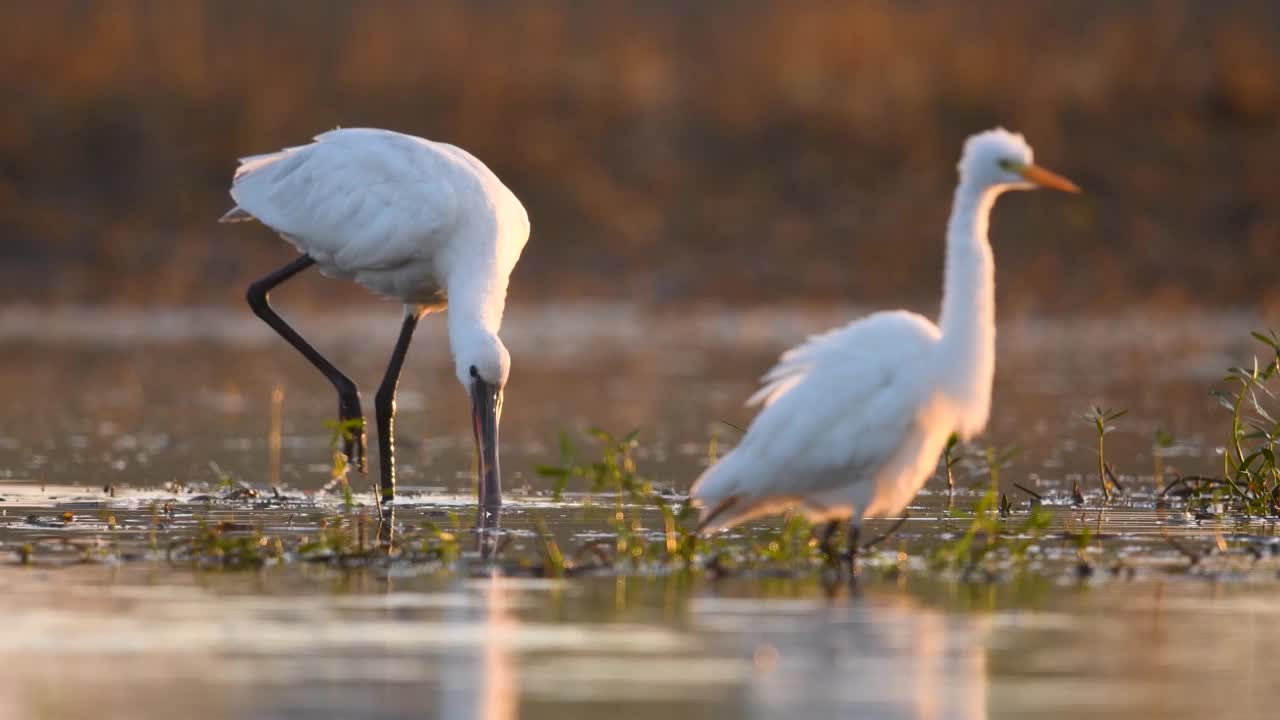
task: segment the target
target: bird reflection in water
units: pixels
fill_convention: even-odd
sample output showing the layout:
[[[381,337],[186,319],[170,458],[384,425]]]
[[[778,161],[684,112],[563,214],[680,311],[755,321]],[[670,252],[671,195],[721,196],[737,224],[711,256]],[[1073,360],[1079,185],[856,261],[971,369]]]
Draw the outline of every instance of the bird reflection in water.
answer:
[[[483,563],[497,559],[498,540],[501,534],[500,514],[482,506],[477,511],[476,542],[475,549]],[[395,538],[396,514],[394,505],[386,505],[379,516],[378,539],[383,549],[390,554],[395,550]]]
[[[864,594],[855,592],[849,601],[836,601],[825,611],[785,614],[786,622],[779,624],[777,610],[765,602],[735,620],[739,642],[747,644],[741,651],[755,659],[756,673],[748,685],[740,715],[746,717],[775,717],[783,711],[801,716],[834,714],[875,717],[887,720],[977,720],[988,716],[987,636],[990,618],[948,616],[903,594]]]
[[[511,610],[514,583],[494,571],[474,586],[479,594],[474,597],[475,602],[451,611],[457,623],[476,624],[483,629],[478,643],[463,650],[459,656],[448,658],[440,681],[440,691],[434,717],[446,718],[463,717],[485,720],[509,720],[519,717],[519,686],[515,646],[521,623]]]
[[[495,574],[487,584],[485,592],[486,626],[487,630],[481,650],[483,665],[483,681],[479,688],[478,707],[480,711],[477,716],[486,720],[504,720],[517,717],[517,684],[511,640],[518,628],[518,621],[509,611],[507,600],[508,584]]]

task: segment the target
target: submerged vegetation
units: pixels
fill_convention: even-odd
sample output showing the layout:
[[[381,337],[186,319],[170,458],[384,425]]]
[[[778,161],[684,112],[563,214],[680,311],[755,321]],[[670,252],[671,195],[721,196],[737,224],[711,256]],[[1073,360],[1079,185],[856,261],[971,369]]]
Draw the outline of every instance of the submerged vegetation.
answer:
[[[1223,459],[1222,476],[1195,475],[1179,477],[1160,488],[1160,497],[1185,499],[1190,510],[1207,516],[1228,513],[1244,518],[1280,518],[1280,469],[1276,462],[1277,445],[1280,441],[1280,424],[1276,393],[1277,377],[1280,373],[1280,339],[1274,331],[1252,333],[1252,337],[1267,348],[1262,360],[1255,355],[1248,366],[1232,366],[1223,377],[1227,390],[1214,390],[1211,394],[1229,414],[1230,420],[1221,452]],[[1157,434],[1156,446],[1166,441]]]
[[[1035,503],[1012,524],[1008,520],[1014,513],[1006,507],[1007,498],[1000,496],[1001,502],[997,502],[997,490],[993,488],[987,490],[973,506],[970,520],[962,535],[934,550],[932,557],[934,567],[958,570],[965,579],[995,578],[1001,563],[1019,565],[1025,561],[1034,543],[1041,539],[1053,520],[1052,513],[1039,503]]]
[[[349,460],[343,449],[344,443],[350,443],[356,434],[364,431],[364,422],[362,418],[353,418],[345,421],[326,421],[326,426],[330,432],[328,444],[331,458],[330,482],[323,489],[328,490],[337,485],[342,494],[345,507],[350,508],[354,506],[354,493],[351,487],[349,477]]]
[[[1256,355],[1250,368],[1231,367],[1223,380],[1231,387],[1226,391],[1214,391],[1214,395],[1231,414],[1230,432],[1224,454],[1224,479],[1230,501],[1244,514],[1272,516],[1280,515],[1280,470],[1276,463],[1276,447],[1280,439],[1280,423],[1272,414],[1280,415],[1274,408],[1267,410],[1275,401],[1274,381],[1280,369],[1280,340],[1274,332],[1253,333],[1253,337],[1267,347],[1269,355],[1261,365]],[[1201,481],[1200,485],[1217,485],[1220,490],[1224,484]]]
[[[617,435],[599,428],[560,434],[556,461],[536,467],[538,475],[550,482],[549,493],[509,505],[492,556],[480,552],[470,517],[428,503],[398,505],[387,521],[376,510],[377,496],[352,492],[341,442],[357,426],[329,426],[333,462],[328,486],[313,494],[277,487],[257,488],[211,462],[211,480],[169,484],[162,499],[139,500],[110,482],[97,497],[74,498],[66,505],[17,514],[0,532],[0,547],[18,565],[151,561],[204,571],[266,568],[291,564],[341,569],[414,567],[416,572],[468,573],[487,572],[540,576],[697,574],[706,577],[829,577],[833,568],[817,529],[796,513],[704,537],[696,535],[697,511],[685,496],[643,471],[640,431]],[[1226,372],[1227,389],[1213,393],[1227,412],[1221,476],[1178,475],[1161,460],[1177,443],[1169,432],[1156,429],[1150,442],[1155,465],[1148,482],[1128,475],[1122,494],[1104,444],[1125,412],[1094,405],[1085,416],[1094,428],[1100,493],[1083,493],[1066,478],[1045,479],[1033,474],[1010,476],[1022,450],[948,441],[931,484],[911,505],[910,518],[867,521],[858,577],[900,577],[918,573],[940,574],[964,582],[992,582],[1030,572],[1092,577],[1098,567],[1132,574],[1134,545],[1154,559],[1139,565],[1177,572],[1213,573],[1215,558],[1233,571],[1257,566],[1277,554],[1272,525],[1256,523],[1280,516],[1280,469],[1275,462],[1280,425],[1275,386],[1280,375],[1280,339],[1273,332],[1253,337],[1267,349],[1263,358]],[[1114,513],[1151,512],[1146,536],[1115,529]],[[720,450],[714,438],[707,454],[712,461]]]
[[[652,493],[652,484],[637,473],[633,452],[638,445],[639,430],[634,430],[620,438],[598,428],[590,428],[586,434],[599,444],[599,458],[591,461],[580,461],[576,458],[574,445],[567,431],[561,431],[559,438],[559,463],[555,465],[539,465],[536,469],[537,474],[553,481],[552,496],[555,501],[560,501],[570,482],[575,480],[586,481],[588,490],[593,493],[613,492],[620,501],[623,496],[635,500]]]

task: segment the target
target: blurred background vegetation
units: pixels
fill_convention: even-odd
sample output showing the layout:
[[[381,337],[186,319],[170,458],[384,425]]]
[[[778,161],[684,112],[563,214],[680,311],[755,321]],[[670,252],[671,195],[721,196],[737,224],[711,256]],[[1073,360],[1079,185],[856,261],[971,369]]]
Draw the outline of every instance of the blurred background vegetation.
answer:
[[[511,288],[516,301],[600,297],[657,303],[813,301],[934,303],[940,286],[942,235],[960,142],[969,133],[999,123],[1026,133],[1041,160],[1086,187],[1086,198],[1023,196],[1003,204],[993,225],[1003,312],[1102,309],[1121,302],[1176,310],[1192,304],[1280,306],[1280,182],[1280,2],[1242,0],[765,2],[754,0],[484,0],[369,0],[5,0],[0,18],[0,301],[235,304],[249,280],[288,260],[292,251],[260,227],[217,225],[236,157],[293,145],[334,126],[381,126],[458,144],[478,155],[526,202],[535,229]],[[290,289],[295,303],[321,305],[364,295],[318,279]]]

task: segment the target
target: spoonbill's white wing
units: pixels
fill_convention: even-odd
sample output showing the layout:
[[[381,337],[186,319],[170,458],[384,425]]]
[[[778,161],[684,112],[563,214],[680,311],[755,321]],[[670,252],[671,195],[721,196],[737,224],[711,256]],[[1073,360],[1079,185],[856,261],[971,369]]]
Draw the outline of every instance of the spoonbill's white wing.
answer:
[[[456,148],[389,131],[348,129],[321,133],[312,144],[245,158],[235,176],[231,194],[242,210],[278,232],[329,271],[347,275],[362,271],[391,269],[418,260],[435,258],[444,235],[453,223],[458,209],[457,191],[460,174],[471,171],[458,155],[466,153]],[[242,219],[234,209],[228,219]]]
[[[921,316],[903,311],[879,313],[819,336],[785,353],[778,364],[763,377],[764,386],[748,402],[765,406],[750,425],[740,444],[700,477],[690,494],[702,501],[709,528],[723,527],[794,504],[806,506],[814,515],[841,511],[863,492],[868,502],[876,476],[922,433],[921,412],[932,396],[930,381],[922,372],[939,336],[938,328]]]

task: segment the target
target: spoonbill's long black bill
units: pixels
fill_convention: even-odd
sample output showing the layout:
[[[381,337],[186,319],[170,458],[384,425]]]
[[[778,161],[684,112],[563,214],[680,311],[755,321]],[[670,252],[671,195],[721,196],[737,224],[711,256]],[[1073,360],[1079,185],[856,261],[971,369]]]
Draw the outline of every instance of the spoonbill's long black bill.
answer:
[[[479,503],[482,528],[496,526],[496,517],[502,503],[498,445],[499,441],[498,433],[503,396],[502,387],[485,381],[473,368],[471,390],[473,423],[477,452],[479,480]]]

